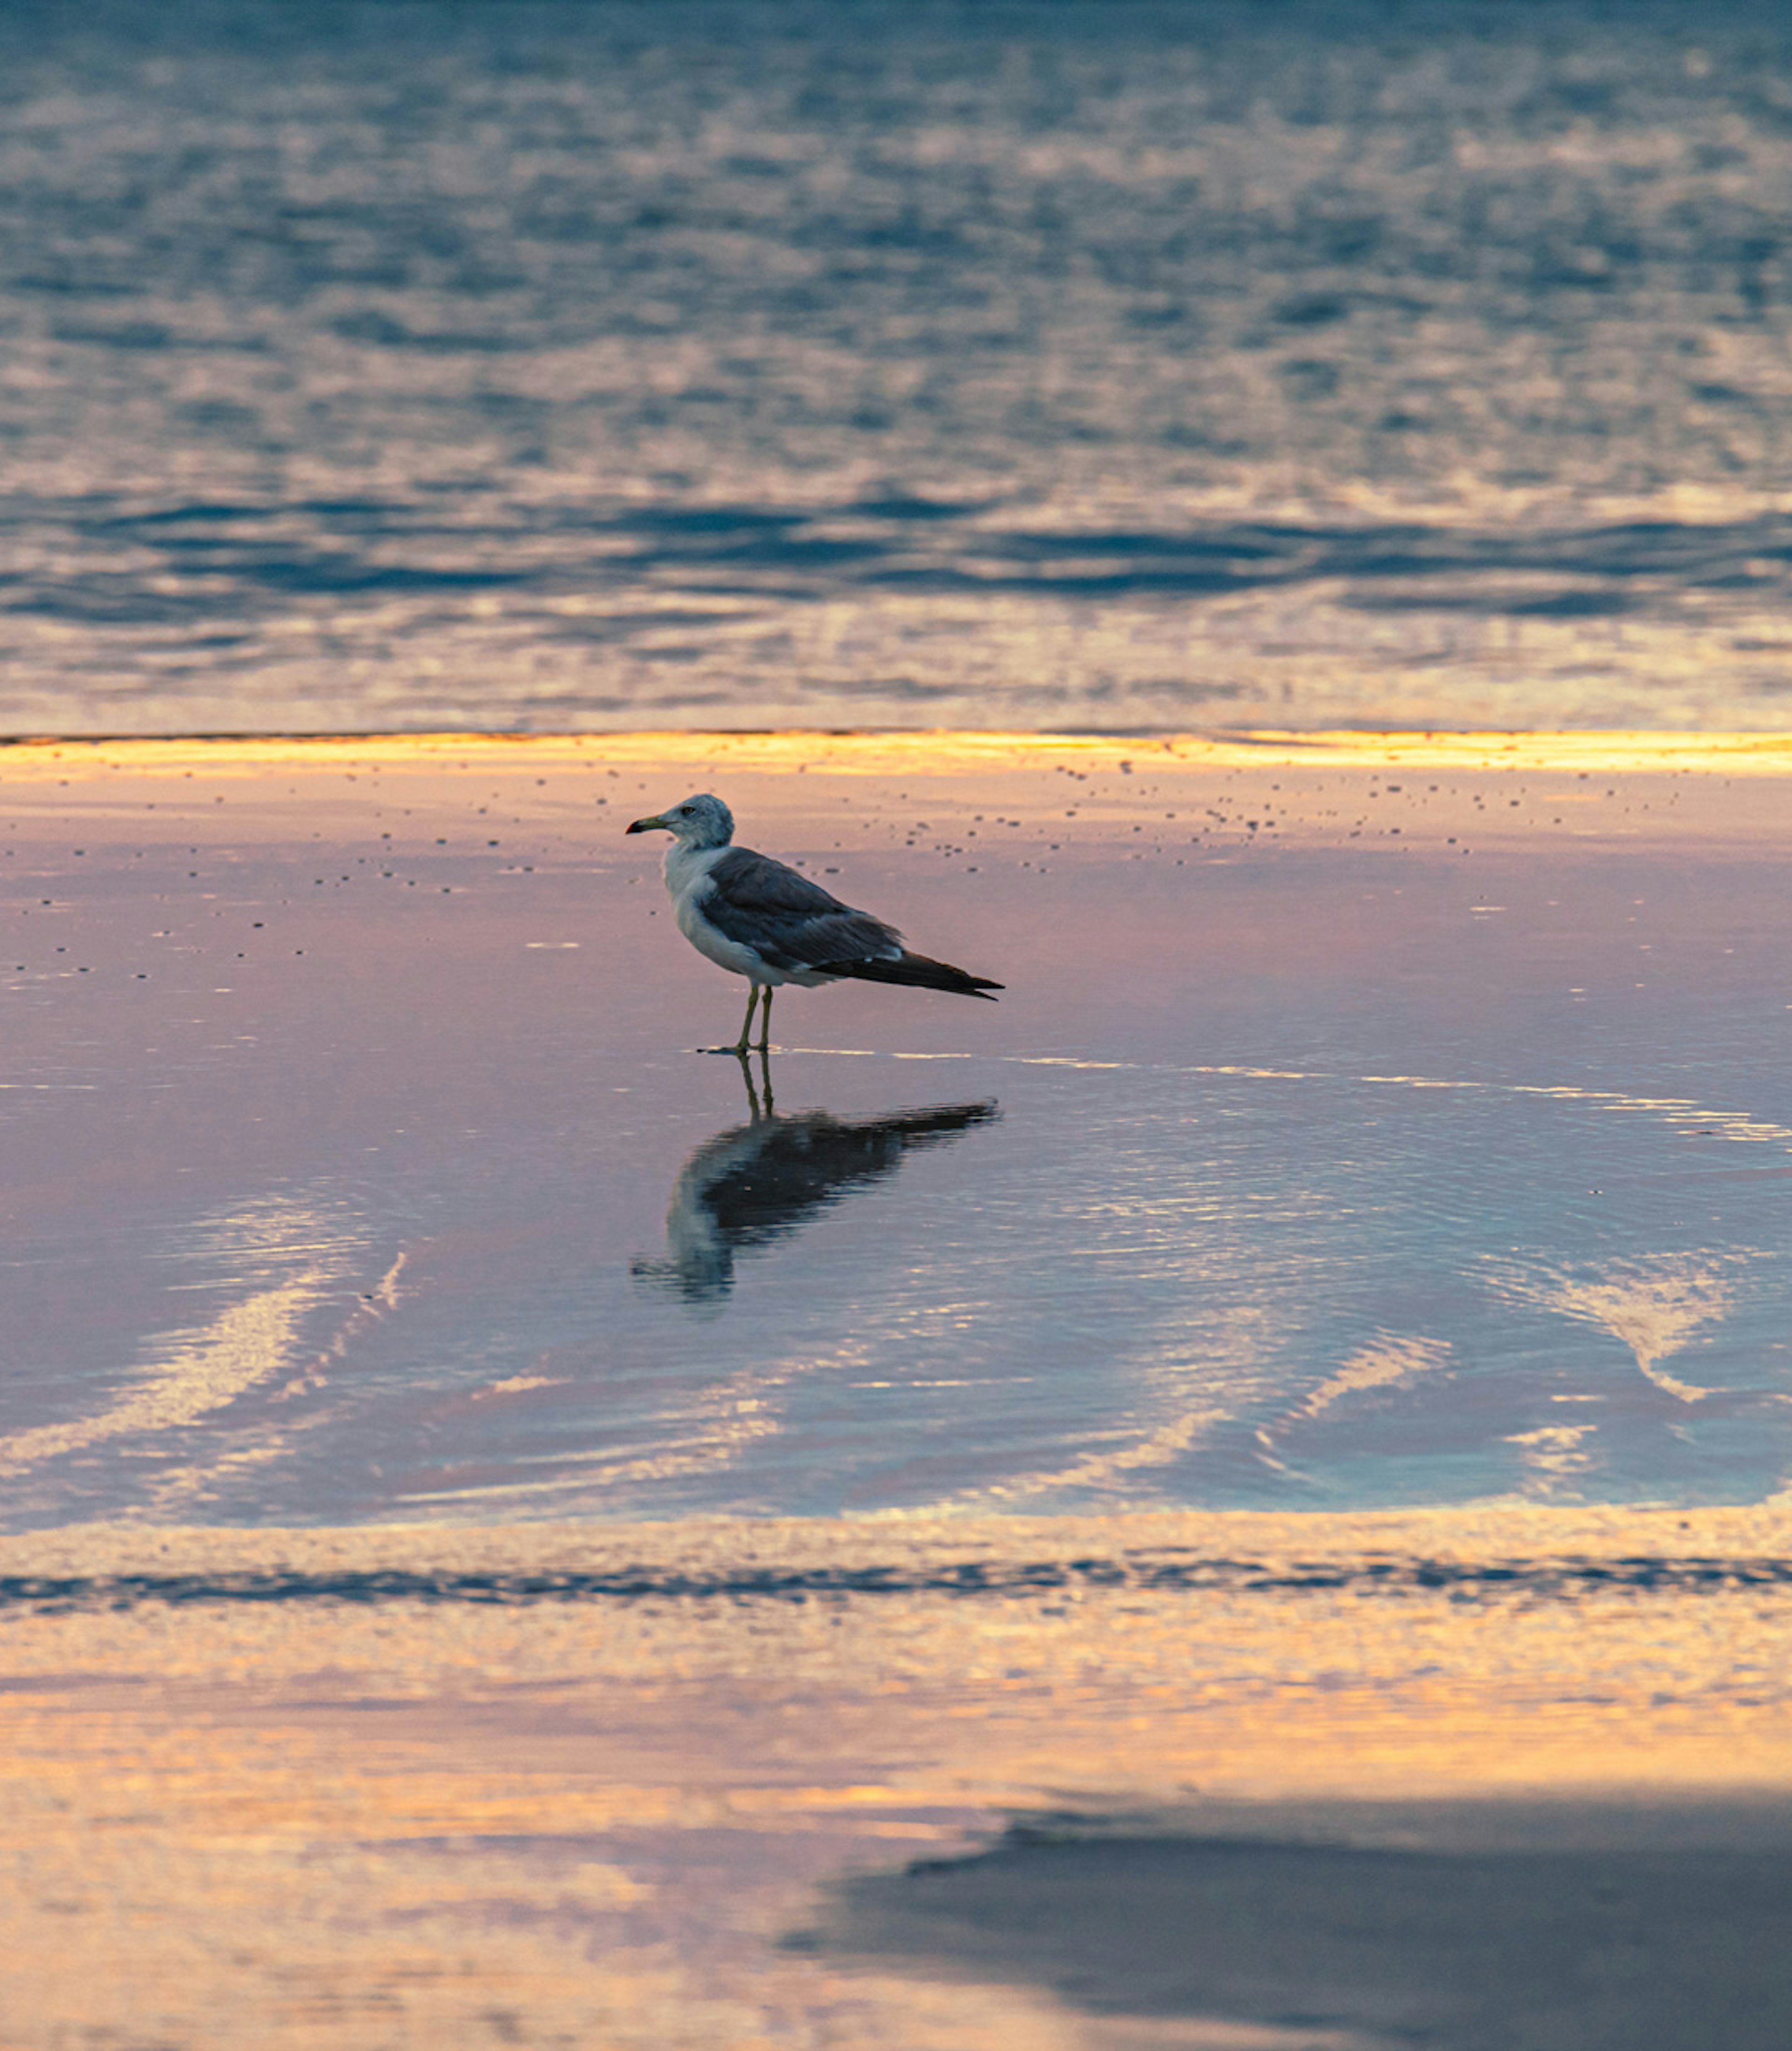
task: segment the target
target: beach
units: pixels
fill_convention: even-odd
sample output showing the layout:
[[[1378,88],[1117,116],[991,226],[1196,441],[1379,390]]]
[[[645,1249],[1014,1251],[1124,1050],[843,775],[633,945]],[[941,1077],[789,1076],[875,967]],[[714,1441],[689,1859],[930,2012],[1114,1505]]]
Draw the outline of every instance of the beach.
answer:
[[[1786,1166],[1784,744],[1765,736],[1356,735],[1215,737],[779,735],[20,744],[2,755],[10,1037],[0,1104],[12,1261],[1,1549],[9,2045],[130,2042],[1325,2047],[1614,2045],[1780,2044],[1790,1998],[1779,1959],[1788,1841]],[[754,844],[1005,988],[998,1006],[872,987],[783,993],[765,1067],[700,1051],[735,1033],[740,990],[684,945],[633,819],[701,788],[724,794]]]
[[[0,2051],[1783,2051],[1792,2041],[1792,37],[1783,6],[1458,0],[96,0],[0,16]],[[849,979],[778,990],[749,1053],[739,955],[662,868],[663,815],[709,793],[734,821],[717,919]]]

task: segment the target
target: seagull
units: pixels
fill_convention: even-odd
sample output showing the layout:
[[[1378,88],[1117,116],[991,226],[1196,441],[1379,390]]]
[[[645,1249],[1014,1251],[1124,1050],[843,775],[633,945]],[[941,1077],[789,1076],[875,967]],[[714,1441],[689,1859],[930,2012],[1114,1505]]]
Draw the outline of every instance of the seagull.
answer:
[[[755,1006],[763,995],[759,1048],[767,1049],[772,989],[789,982],[814,987],[848,979],[938,990],[983,998],[1004,986],[906,950],[900,932],[868,913],[849,907],[784,863],[732,844],[733,818],[727,806],[712,794],[693,795],[666,812],[634,821],[625,830],[631,834],[663,829],[674,836],[665,861],[665,877],[679,928],[701,954],[750,983],[749,1000],[740,1038],[732,1048],[714,1050],[744,1053],[751,1044]]]

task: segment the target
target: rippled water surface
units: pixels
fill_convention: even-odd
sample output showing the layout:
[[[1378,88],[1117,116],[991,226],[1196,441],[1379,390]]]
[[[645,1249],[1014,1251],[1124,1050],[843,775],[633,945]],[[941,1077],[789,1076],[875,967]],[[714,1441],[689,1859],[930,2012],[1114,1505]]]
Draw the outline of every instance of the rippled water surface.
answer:
[[[1792,1582],[1792,1126],[1784,796],[1792,744],[1583,736],[1220,741],[783,735],[24,744],[0,752],[0,2015],[19,2051],[119,2044],[287,2051],[584,2045],[621,2051],[1386,2051],[1436,2044],[1779,2051],[1788,2038],[1792,1713],[1782,1645]],[[724,791],[755,842],[1005,986],[997,1005],[868,985],[781,994],[764,1063],[698,1051],[736,1030],[740,992],[673,931],[651,846],[623,827],[699,787]]]
[[[1792,1466],[1792,1088],[1786,1081],[1786,893],[1771,838],[1777,781],[1416,762],[1404,768],[1067,748],[875,774],[865,744],[741,743],[732,763],[575,745],[139,758],[32,750],[10,787],[4,1180],[10,1267],[0,1465],[13,1529],[119,1514],[239,1525],[1200,1506],[1310,1510],[1482,1500],[1721,1503],[1772,1496]],[[740,994],[673,929],[651,845],[621,827],[699,779],[732,791],[750,836],[1007,986],[998,1005],[866,986],[782,994],[767,1065],[692,1051],[736,1032]],[[807,747],[802,773],[766,774],[765,761]]]
[[[1772,6],[1021,5],[279,4],[222,0],[153,9],[0,9],[0,723],[15,732],[894,724],[1125,727],[1250,723],[1779,725],[1787,681],[1792,38]]]

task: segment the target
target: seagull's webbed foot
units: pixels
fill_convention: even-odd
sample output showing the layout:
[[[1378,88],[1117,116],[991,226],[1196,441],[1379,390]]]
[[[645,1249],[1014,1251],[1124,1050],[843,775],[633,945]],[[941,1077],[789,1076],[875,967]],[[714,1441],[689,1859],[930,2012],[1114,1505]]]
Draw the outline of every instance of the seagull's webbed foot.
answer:
[[[771,990],[769,986],[751,985],[748,1008],[739,1037],[734,1043],[701,1049],[697,1051],[720,1054],[731,1053],[743,1058],[755,1047],[763,1057],[767,1053]],[[755,1044],[752,1037],[754,1010],[763,998],[759,1037]]]

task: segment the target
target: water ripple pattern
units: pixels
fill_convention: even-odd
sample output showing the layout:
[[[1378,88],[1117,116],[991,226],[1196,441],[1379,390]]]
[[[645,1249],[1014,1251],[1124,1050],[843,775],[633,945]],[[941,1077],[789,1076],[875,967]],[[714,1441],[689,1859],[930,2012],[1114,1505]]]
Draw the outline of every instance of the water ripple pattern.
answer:
[[[1792,1151],[1792,1133],[1764,1119],[1606,1090],[1196,1065],[941,1056],[960,1072],[1008,1077],[999,1115],[994,1098],[846,1119],[808,1111],[728,1125],[666,1174],[666,1250],[593,1255],[603,1162],[544,1184],[529,1147],[486,1147],[476,1191],[396,1179],[375,1230],[342,1194],[248,1204],[182,1234],[209,1322],[154,1342],[129,1377],[71,1381],[53,1420],[0,1438],[17,1522],[53,1521],[105,1502],[156,1521],[357,1522],[372,1512],[424,1521],[935,1510],[1037,1513],[1191,1506],[1330,1509],[1444,1502],[1743,1502],[1774,1494],[1792,1469],[1792,1382],[1783,1337],[1788,1268],[1774,1223],[1792,1177],[1726,1158]],[[1692,1171],[1671,1146],[1692,1120],[1708,1146]]]
[[[153,10],[108,0],[81,10],[0,9],[0,727],[13,732],[888,725],[1031,726],[1345,723],[1774,726],[1783,721],[1792,514],[1785,494],[1792,407],[1792,36],[1780,9],[1519,5],[1471,15],[1450,6],[1107,4],[1098,10],[1013,0],[844,9],[805,0],[603,6],[358,0],[323,11],[239,0]]]

